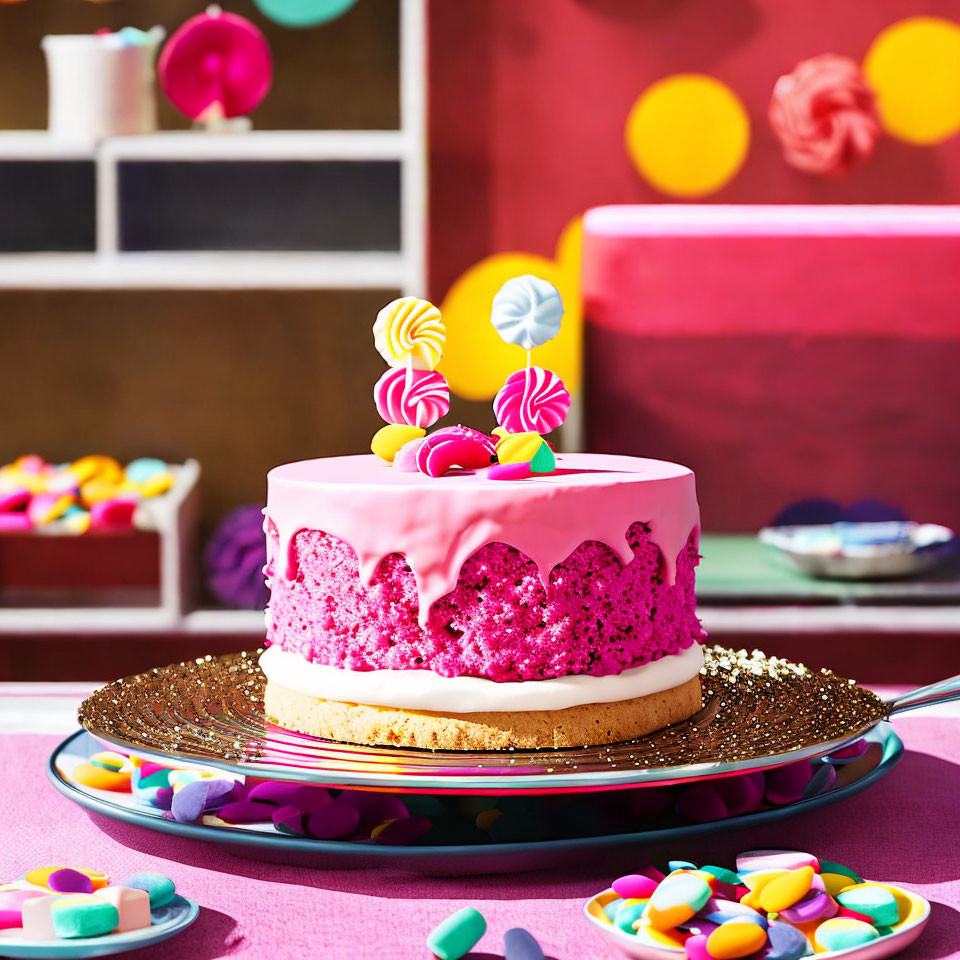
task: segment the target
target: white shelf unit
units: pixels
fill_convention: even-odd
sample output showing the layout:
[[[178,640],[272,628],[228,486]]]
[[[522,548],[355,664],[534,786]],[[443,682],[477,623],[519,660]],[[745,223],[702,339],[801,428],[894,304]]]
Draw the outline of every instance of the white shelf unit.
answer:
[[[254,131],[242,133],[210,133],[202,131],[171,131],[142,136],[111,138],[89,147],[61,142],[42,131],[0,131],[0,161],[89,161],[94,164],[96,188],[96,249],[88,253],[0,253],[0,289],[399,289],[406,295],[424,295],[426,243],[425,0],[400,0],[400,126],[398,130],[316,131]],[[151,161],[364,161],[397,160],[400,172],[400,240],[398,252],[177,251],[125,252],[119,249],[118,168],[122,162]]]

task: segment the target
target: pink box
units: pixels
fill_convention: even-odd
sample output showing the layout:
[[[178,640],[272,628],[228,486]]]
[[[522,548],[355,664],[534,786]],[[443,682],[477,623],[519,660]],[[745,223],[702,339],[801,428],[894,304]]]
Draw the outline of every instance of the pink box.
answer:
[[[584,216],[583,287],[586,323],[586,433],[589,449],[676,459],[696,469],[706,530],[753,529],[767,522],[789,501],[821,495],[845,502],[875,496],[901,505],[912,518],[960,525],[960,428],[960,207],[653,205],[594,208]]]

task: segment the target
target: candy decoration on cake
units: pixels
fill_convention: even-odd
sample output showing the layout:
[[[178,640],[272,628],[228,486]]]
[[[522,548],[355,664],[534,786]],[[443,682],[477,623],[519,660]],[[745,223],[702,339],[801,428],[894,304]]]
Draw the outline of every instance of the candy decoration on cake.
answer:
[[[163,90],[177,109],[191,119],[204,123],[245,116],[257,107],[270,89],[273,73],[272,57],[265,37],[253,23],[241,16],[210,6],[206,11],[189,19],[170,37],[159,57],[157,68]]]
[[[453,426],[440,429],[426,437],[417,450],[417,465],[420,472],[432,477],[440,477],[453,467],[473,470],[489,467],[495,460],[496,456],[494,443],[491,437],[471,428],[463,426]]]
[[[552,371],[534,365],[509,376],[497,394],[494,403],[494,410],[498,423],[511,433],[531,431],[541,434],[549,433],[558,428],[565,420],[571,404],[570,395],[559,376]]]
[[[491,313],[491,322],[497,332],[506,343],[516,344],[529,351],[546,343],[559,333],[564,310],[562,300],[556,288],[548,282],[532,275],[523,275],[507,281],[494,297]]]
[[[831,54],[823,54],[801,62],[792,72],[780,77],[775,84],[769,109],[769,122],[782,146],[785,160],[792,166],[806,173],[838,177],[871,156],[881,131],[874,93],[867,84],[858,64],[852,58]]]
[[[446,338],[444,327],[439,310],[429,301],[412,297],[396,299],[380,310],[373,327],[376,348],[390,367],[407,365],[415,369],[434,371],[439,362]]]
[[[442,374],[432,370],[396,367],[387,370],[374,387],[374,396],[379,416],[389,424],[403,424],[423,428],[429,427],[448,413],[450,404],[449,391],[446,381]]]

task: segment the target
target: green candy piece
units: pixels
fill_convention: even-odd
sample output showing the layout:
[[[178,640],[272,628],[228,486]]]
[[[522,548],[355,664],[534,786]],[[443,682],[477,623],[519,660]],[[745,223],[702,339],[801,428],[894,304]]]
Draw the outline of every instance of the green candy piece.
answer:
[[[616,916],[625,901],[621,898],[612,901],[603,908],[604,913],[609,921],[612,923],[615,921]]]
[[[644,900],[635,903],[622,905],[614,919],[614,926],[623,931],[634,936],[637,932],[633,927],[633,923],[642,916],[648,901]]]
[[[94,937],[109,934],[119,925],[119,913],[117,907],[107,901],[93,895],[68,895],[60,898],[51,908],[50,914],[55,934],[58,938],[69,939]]]
[[[530,462],[530,469],[532,473],[543,474],[553,473],[556,468],[556,464],[555,455],[546,441],[542,441],[536,453]]]
[[[465,906],[448,917],[433,929],[427,939],[427,948],[440,960],[458,960],[470,951],[486,931],[486,920],[475,908]]]
[[[155,873],[144,872],[133,875],[124,882],[122,886],[144,890],[149,894],[150,909],[163,906],[173,901],[175,893],[175,884],[169,877]]]
[[[895,898],[890,892],[880,887],[860,887],[839,893],[837,899],[842,906],[869,917],[874,926],[891,926],[899,922],[899,909]]]
[[[739,874],[726,868],[709,865],[699,868],[704,872],[711,874],[720,882],[735,885],[740,885],[742,881]]]
[[[837,863],[820,860],[820,874],[829,873],[850,877],[854,883],[864,883],[863,879],[858,875],[852,869]]]

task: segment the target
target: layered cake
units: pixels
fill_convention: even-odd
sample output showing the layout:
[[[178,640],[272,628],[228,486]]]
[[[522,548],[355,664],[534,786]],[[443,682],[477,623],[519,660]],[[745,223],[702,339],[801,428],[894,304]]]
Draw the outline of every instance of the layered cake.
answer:
[[[424,368],[409,364],[386,373],[377,393],[378,410],[392,418],[371,444],[376,454],[309,460],[283,465],[269,472],[265,527],[268,545],[267,649],[261,658],[267,714],[282,726],[337,741],[452,750],[575,747],[628,740],[690,717],[701,708],[699,674],[703,661],[694,592],[699,523],[693,472],[684,467],[656,460],[597,454],[556,454],[535,428],[553,425],[570,400],[555,374],[529,365],[510,397],[510,377],[494,407],[501,425],[492,436],[459,425],[426,433],[426,422],[443,413],[438,380],[426,385]],[[409,358],[430,315],[425,301],[398,301],[388,308],[409,318],[397,304],[416,303],[414,321],[383,355]],[[410,402],[390,404],[390,390]]]

